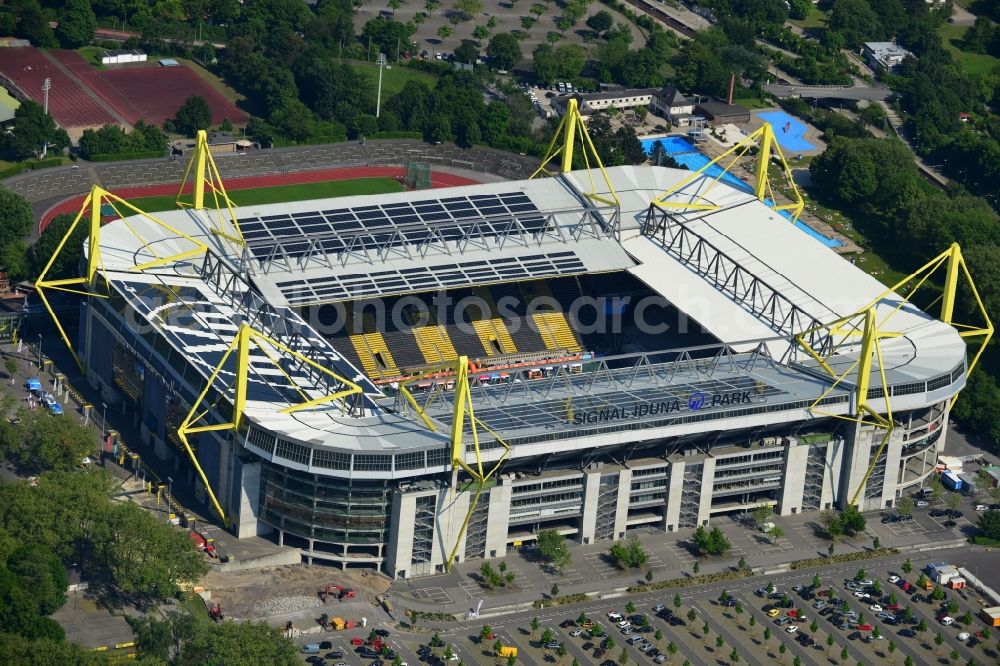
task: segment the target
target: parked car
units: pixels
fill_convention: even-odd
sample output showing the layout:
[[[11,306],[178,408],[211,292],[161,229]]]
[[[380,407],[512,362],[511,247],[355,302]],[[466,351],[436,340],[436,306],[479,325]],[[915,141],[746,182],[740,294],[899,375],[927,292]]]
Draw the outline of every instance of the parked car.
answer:
[[[569,632],[569,635],[573,637],[578,637],[583,633],[582,629],[577,628]]]
[[[896,575],[890,575],[888,578],[888,582],[892,584],[896,584],[900,581],[900,577]]]
[[[786,633],[793,634],[798,631],[798,626],[794,624],[791,625],[785,629]]]
[[[653,612],[658,613],[659,613],[666,609],[665,605],[661,603],[656,605],[652,608]]]
[[[551,641],[545,645],[545,648],[548,649],[557,650],[561,647],[561,643],[557,641]]]
[[[900,636],[911,638],[917,638],[917,632],[912,629],[904,629],[899,632]]]
[[[929,506],[929,502],[925,500],[918,500],[915,504],[916,507],[925,507]]]

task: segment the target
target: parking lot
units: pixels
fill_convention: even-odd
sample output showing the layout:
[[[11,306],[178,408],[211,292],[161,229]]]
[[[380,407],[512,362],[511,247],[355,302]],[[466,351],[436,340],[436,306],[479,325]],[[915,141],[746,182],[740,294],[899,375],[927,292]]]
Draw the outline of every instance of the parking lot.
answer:
[[[997,640],[975,614],[982,605],[973,591],[941,590],[945,598],[933,599],[933,591],[904,591],[891,575],[915,583],[922,569],[930,562],[956,557],[957,550],[945,554],[912,559],[910,573],[903,572],[905,557],[901,555],[873,562],[839,564],[819,569],[703,586],[695,589],[668,590],[470,621],[459,626],[442,628],[440,636],[467,665],[495,666],[506,662],[492,655],[495,641],[518,650],[517,664],[568,664],[575,658],[579,664],[619,664],[624,650],[628,664],[731,664],[734,649],[742,664],[792,663],[797,656],[804,665],[874,664],[888,661],[902,664],[909,656],[915,664],[948,663],[954,650],[958,662],[995,663],[1000,657]],[[415,654],[427,638],[402,636],[400,655]],[[956,623],[947,627],[937,619],[940,608],[951,601]],[[581,612],[603,629],[602,636],[595,635],[578,624]],[[626,632],[607,614],[614,610],[632,625]],[[483,626],[488,625],[495,638],[484,642],[478,637]],[[863,586],[854,582],[861,567],[872,584]],[[775,586],[775,598],[757,590],[769,583]],[[788,619],[789,610],[805,618],[798,622]],[[820,576],[820,588],[813,589],[813,574]],[[961,621],[967,612],[974,614],[968,626]],[[532,629],[532,617],[538,617],[538,629]],[[674,594],[679,594],[680,607],[675,606]],[[962,633],[971,634],[967,640],[958,639]],[[551,638],[551,648],[542,640]],[[827,606],[814,607],[819,600]],[[883,610],[871,610],[877,603]],[[853,619],[843,617],[853,611]]]

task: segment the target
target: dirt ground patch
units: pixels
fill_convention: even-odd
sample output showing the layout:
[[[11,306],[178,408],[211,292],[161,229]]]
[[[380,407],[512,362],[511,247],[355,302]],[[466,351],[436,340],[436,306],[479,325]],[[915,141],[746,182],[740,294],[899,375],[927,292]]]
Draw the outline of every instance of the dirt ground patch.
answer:
[[[385,577],[373,572],[357,570],[347,572],[320,566],[293,565],[266,569],[229,572],[210,572],[203,581],[204,587],[211,592],[213,601],[220,603],[227,617],[265,620],[271,617],[282,617],[287,614],[274,611],[270,616],[267,610],[280,608],[280,604],[266,604],[269,599],[301,597],[316,598],[320,589],[329,583],[354,589],[357,593],[357,600],[374,604],[376,596],[389,590],[390,581]]]

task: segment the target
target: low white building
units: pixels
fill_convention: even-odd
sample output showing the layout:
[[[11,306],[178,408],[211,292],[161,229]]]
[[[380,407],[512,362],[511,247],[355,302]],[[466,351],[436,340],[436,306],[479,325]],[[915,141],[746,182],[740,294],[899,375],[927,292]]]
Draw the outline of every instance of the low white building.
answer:
[[[584,117],[599,111],[605,111],[613,107],[620,110],[635,108],[642,106],[649,106],[654,95],[658,89],[654,88],[644,88],[642,89],[625,89],[595,93],[578,93],[556,97],[552,101],[552,108],[560,115],[564,114],[569,99],[577,98],[579,111]]]
[[[142,51],[133,49],[131,50],[119,50],[105,51],[101,57],[101,63],[104,65],[134,63],[137,62],[147,62],[147,54]]]
[[[901,47],[894,42],[866,42],[863,46],[862,53],[871,68],[879,72],[890,71],[901,64],[908,56],[914,55],[906,49]]]

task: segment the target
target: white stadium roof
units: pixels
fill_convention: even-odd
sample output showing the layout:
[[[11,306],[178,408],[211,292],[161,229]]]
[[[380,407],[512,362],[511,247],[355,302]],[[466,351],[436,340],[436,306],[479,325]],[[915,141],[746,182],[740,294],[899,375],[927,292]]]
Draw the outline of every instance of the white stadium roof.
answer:
[[[252,307],[269,311],[272,321],[297,319],[292,308],[307,304],[551,276],[627,270],[738,352],[748,352],[764,338],[777,359],[789,345],[777,339],[788,334],[752,311],[755,305],[721,289],[700,261],[669,253],[654,234],[644,233],[650,200],[691,174],[686,171],[655,167],[622,166],[606,169],[621,203],[620,217],[612,219],[613,208],[594,205],[580,193],[591,189],[590,176],[580,171],[558,178],[477,185],[435,190],[263,205],[236,209],[249,247],[244,249],[209,231],[212,221],[209,211],[178,210],[154,213],[171,227],[210,246],[216,266],[243,278],[240,295],[257,288]],[[779,301],[806,318],[825,323],[855,312],[885,291],[880,283],[746,193],[702,177],[685,190],[721,205],[719,211],[670,211],[670,225],[712,250],[740,269],[741,280],[752,279],[774,291]],[[224,284],[201,273],[203,259],[197,256],[138,274],[133,268],[155,258],[192,249],[191,242],[140,216],[104,224],[100,236],[102,274],[139,310],[148,312],[164,304],[143,301],[152,291],[134,287],[152,283],[174,300],[185,299],[184,287],[196,287],[196,300],[215,314],[188,318],[168,331],[153,315],[149,320],[182,354],[201,358],[194,363],[207,378],[220,351],[232,340],[233,325],[219,325],[220,319],[246,317],[247,303],[241,311]],[[281,415],[281,390],[277,389],[248,402],[248,414],[264,426],[306,442],[319,442],[329,433],[356,441],[358,448],[392,449],[401,446],[440,446],[444,438],[414,427],[410,418],[372,408],[364,419],[342,417],[332,409]],[[923,381],[952,372],[963,363],[966,348],[955,329],[907,305],[885,327],[903,336],[883,343],[891,383]],[[340,375],[363,382],[371,407],[381,400],[379,390],[320,336],[307,327],[306,340]],[[816,381],[792,382],[762,371],[756,379],[805,400],[819,395]],[[895,307],[899,297],[892,295],[877,305],[883,316]],[[306,391],[321,394],[320,387],[308,386]]]

